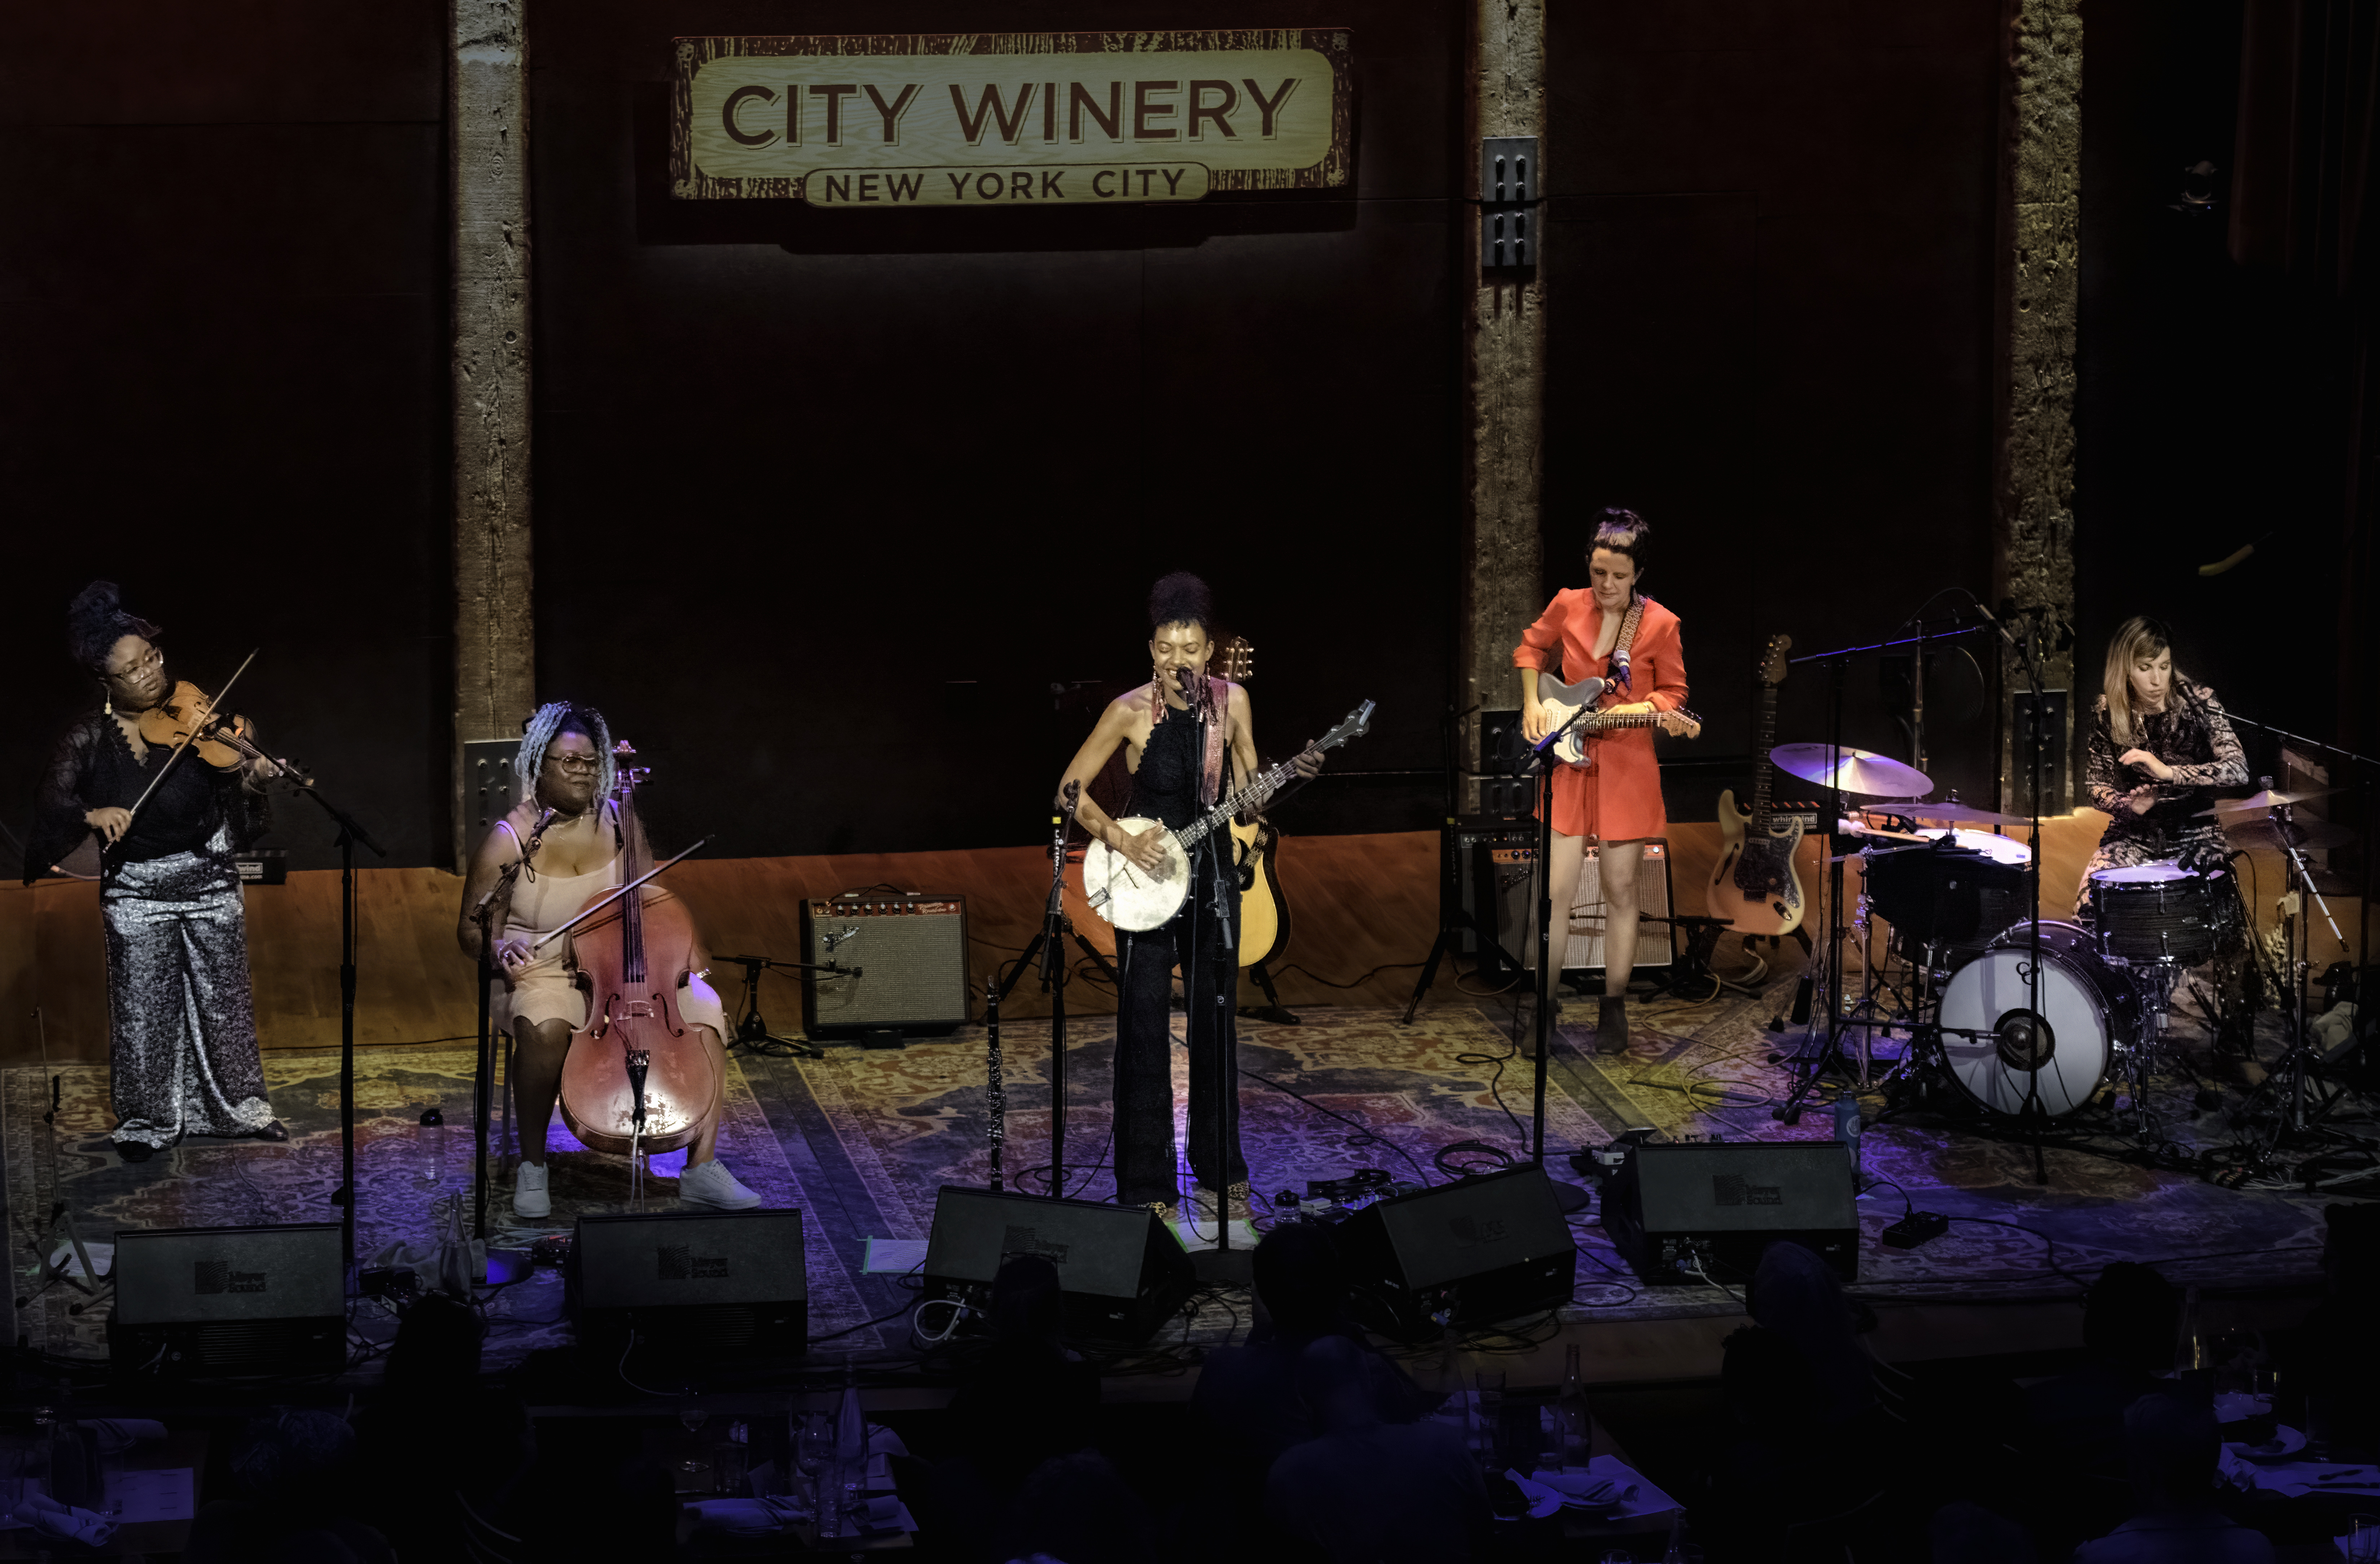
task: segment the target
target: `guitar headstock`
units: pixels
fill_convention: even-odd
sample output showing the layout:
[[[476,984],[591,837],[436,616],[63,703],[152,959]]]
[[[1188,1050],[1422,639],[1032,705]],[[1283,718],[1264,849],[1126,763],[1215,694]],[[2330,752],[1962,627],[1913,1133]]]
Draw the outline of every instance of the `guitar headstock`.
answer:
[[[1760,668],[1760,678],[1765,685],[1773,685],[1780,684],[1786,679],[1788,673],[1786,655],[1792,644],[1790,635],[1779,633],[1769,637]]]
[[[1314,748],[1327,751],[1366,734],[1376,704],[1373,700],[1366,699],[1323,736],[1315,742]]]
[[[1244,637],[1232,634],[1219,642],[1209,662],[1209,671],[1212,675],[1235,683],[1244,683],[1252,677],[1254,650],[1252,644]]]

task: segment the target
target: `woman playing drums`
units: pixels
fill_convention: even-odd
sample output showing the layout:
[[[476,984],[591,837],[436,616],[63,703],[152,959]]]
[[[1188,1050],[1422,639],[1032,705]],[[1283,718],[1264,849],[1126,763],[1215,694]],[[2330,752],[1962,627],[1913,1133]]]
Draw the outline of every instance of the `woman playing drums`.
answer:
[[[2101,697],[2095,709],[2088,738],[2087,784],[2094,804],[2111,817],[2096,851],[2086,867],[2076,905],[2077,918],[2090,919],[2092,876],[2103,870],[2179,861],[2186,855],[2219,860],[2228,849],[2217,822],[2199,817],[2212,806],[2214,788],[2246,784],[2249,778],[2242,748],[2212,690],[2192,682],[2175,668],[2167,626],[2159,620],[2134,616],[2119,627],[2109,645]]]

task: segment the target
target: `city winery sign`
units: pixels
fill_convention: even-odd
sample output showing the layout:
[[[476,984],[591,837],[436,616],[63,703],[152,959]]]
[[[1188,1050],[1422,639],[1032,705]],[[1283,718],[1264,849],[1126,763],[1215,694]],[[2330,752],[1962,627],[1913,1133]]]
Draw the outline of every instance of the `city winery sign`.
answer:
[[[1338,28],[1175,31],[686,38],[676,41],[672,108],[672,193],[682,199],[799,199],[815,207],[885,210],[917,206],[1010,208],[1196,200],[1213,191],[1339,188],[1350,183],[1352,136],[1351,34]]]

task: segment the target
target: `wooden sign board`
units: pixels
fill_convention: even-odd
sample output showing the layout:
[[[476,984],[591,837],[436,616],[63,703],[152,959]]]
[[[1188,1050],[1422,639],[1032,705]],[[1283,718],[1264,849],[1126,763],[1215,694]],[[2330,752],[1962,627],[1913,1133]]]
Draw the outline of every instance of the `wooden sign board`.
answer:
[[[1004,207],[1196,200],[1212,191],[1339,188],[1352,180],[1352,35],[1342,28],[1177,31],[685,38],[675,41],[671,134],[672,195],[681,199],[794,199],[830,208]]]

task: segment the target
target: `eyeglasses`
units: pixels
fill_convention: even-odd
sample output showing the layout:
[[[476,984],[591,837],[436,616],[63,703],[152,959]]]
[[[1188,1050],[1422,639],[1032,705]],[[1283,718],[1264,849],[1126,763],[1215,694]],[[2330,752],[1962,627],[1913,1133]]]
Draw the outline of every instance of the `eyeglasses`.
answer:
[[[546,762],[547,766],[559,770],[591,774],[601,769],[601,759],[594,757],[565,753],[547,756]]]
[[[164,661],[162,651],[152,648],[146,656],[137,660],[130,665],[121,670],[103,670],[106,677],[122,680],[129,680],[142,673],[161,668]]]

